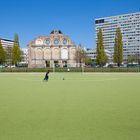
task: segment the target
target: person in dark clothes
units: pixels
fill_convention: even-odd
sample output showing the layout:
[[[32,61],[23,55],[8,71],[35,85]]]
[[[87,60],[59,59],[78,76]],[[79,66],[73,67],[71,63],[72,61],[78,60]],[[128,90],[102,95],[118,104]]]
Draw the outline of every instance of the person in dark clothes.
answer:
[[[48,81],[49,77],[48,75],[50,71],[48,70],[46,73],[44,80],[44,81]]]

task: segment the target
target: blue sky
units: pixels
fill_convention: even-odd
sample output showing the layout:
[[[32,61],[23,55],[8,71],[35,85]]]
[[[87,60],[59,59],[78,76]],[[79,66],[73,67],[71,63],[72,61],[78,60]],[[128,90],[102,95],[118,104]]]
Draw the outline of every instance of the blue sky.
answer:
[[[67,35],[77,44],[81,44],[88,48],[95,48],[95,32],[94,19],[99,17],[110,16],[134,12],[140,12],[140,0],[1,0],[0,7],[0,37],[2,38],[13,39],[15,33],[18,33],[20,40],[20,46],[23,48],[27,47],[28,42],[40,35],[48,35],[54,29],[60,29],[63,33]]]

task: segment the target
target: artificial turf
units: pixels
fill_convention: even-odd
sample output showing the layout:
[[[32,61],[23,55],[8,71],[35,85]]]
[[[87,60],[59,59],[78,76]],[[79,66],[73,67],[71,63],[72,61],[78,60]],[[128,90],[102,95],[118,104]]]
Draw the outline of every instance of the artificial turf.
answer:
[[[0,73],[0,140],[140,140],[140,73],[84,73],[86,74],[78,73],[50,73],[50,77],[48,82],[43,82],[44,73]]]

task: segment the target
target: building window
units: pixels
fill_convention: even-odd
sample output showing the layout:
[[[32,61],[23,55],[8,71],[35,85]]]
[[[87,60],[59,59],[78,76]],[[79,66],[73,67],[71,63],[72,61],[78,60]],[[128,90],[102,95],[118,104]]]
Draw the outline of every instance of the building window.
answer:
[[[65,45],[67,44],[67,40],[65,38],[63,41],[64,46]]]
[[[104,23],[104,19],[100,19],[102,20],[96,20],[95,23],[96,24]]]
[[[54,44],[56,45],[60,42],[58,40],[54,40]]]
[[[45,40],[45,44],[49,45],[50,44],[50,40]]]

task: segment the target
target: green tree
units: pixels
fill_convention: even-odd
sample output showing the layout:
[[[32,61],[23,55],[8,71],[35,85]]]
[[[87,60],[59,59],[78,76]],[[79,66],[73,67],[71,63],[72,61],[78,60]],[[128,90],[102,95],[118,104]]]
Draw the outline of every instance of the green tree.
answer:
[[[3,47],[2,46],[1,39],[0,41],[0,64],[4,64],[6,57],[6,53]]]
[[[105,65],[105,64],[107,60],[107,59],[104,48],[103,38],[102,29],[99,29],[99,31],[97,35],[97,44],[96,53],[97,51],[96,63],[101,66]]]
[[[11,65],[12,63],[12,47],[10,46],[11,47],[7,47],[6,50],[6,64]]]
[[[122,35],[121,30],[122,29],[118,28],[116,30],[115,42],[114,49],[114,62],[117,63],[117,64],[119,67],[121,63],[122,65],[123,59],[123,46]]]
[[[14,45],[12,51],[12,63],[16,65],[18,64],[19,61],[20,63],[21,58],[20,54],[21,54],[20,48],[18,35],[16,34],[15,33],[14,41]]]
[[[91,66],[93,62],[93,60],[89,57],[87,56],[85,60],[85,64],[88,65],[90,65]]]

